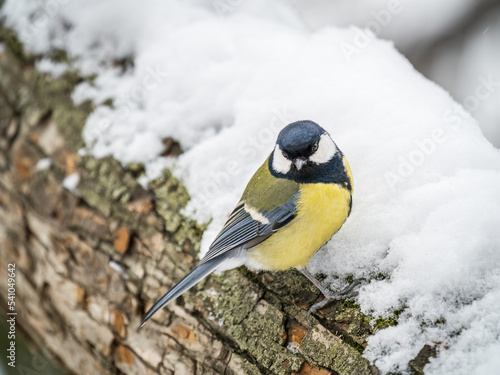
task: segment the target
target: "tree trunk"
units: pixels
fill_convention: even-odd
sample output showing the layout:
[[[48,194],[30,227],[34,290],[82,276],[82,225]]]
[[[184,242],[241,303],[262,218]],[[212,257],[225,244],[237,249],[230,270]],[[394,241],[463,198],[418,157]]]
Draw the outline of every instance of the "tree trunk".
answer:
[[[10,31],[1,29],[6,50],[0,57],[0,229],[0,295],[2,310],[8,308],[7,265],[15,263],[17,329],[29,333],[30,338],[52,354],[70,373],[89,374],[372,374],[379,373],[361,354],[371,330],[368,318],[360,313],[356,306],[341,302],[323,311],[320,321],[314,319],[314,329],[308,326],[305,318],[307,309],[319,297],[319,292],[301,275],[294,271],[275,273],[254,273],[243,268],[211,276],[156,315],[143,329],[139,328],[142,315],[155,300],[196,264],[203,227],[179,213],[189,198],[185,188],[168,171],[145,190],[135,180],[143,172],[141,165],[122,166],[111,158],[97,159],[76,155],[83,145],[80,135],[86,117],[92,109],[91,102],[75,107],[69,96],[75,84],[83,79],[76,73],[67,73],[59,79],[53,79],[37,71]],[[69,185],[76,172],[80,178],[75,190]]]

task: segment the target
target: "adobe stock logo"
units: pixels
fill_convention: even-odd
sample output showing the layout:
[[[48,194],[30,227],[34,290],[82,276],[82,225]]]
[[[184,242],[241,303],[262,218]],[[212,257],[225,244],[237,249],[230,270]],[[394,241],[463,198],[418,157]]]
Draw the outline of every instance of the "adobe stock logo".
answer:
[[[444,126],[433,129],[429,137],[414,142],[416,147],[405,156],[398,157],[398,165],[395,172],[386,172],[384,175],[387,185],[394,190],[396,184],[411,176],[415,171],[419,167],[425,162],[426,158],[435,152],[439,144],[445,143],[447,134],[455,130],[458,130],[465,120],[470,119],[472,114],[480,107],[482,103],[492,98],[500,86],[500,81],[496,80],[491,74],[486,77],[478,76],[478,83],[475,88],[473,94],[468,95],[463,101],[464,105],[462,106],[455,102],[452,103],[452,108],[444,112],[442,117]]]
[[[389,0],[385,9],[375,10],[370,12],[372,19],[367,22],[364,26],[364,28],[358,28],[354,36],[352,43],[342,42],[340,46],[342,53],[347,61],[351,63],[353,55],[358,55],[364,48],[368,47],[378,34],[392,22],[394,16],[401,13],[404,9],[403,3],[413,1],[411,0],[402,1],[400,0]]]
[[[34,10],[30,16],[23,20],[20,20],[21,27],[17,30],[17,34],[7,30],[6,39],[13,51],[17,53],[22,52],[22,45],[27,45],[29,41],[49,25],[51,19],[60,16],[61,8],[68,4],[72,0],[50,0],[46,1],[40,2],[39,6]],[[21,44],[17,43],[17,40],[22,43]]]
[[[234,12],[237,8],[241,6],[243,2],[243,0],[213,0],[212,4],[218,16],[222,19],[226,16]]]
[[[414,172],[416,168],[422,165],[425,161],[426,157],[432,154],[437,149],[437,145],[445,142],[445,131],[441,128],[434,129],[429,137],[422,140],[417,140],[414,142],[416,146],[407,156],[400,156],[398,159],[399,163],[398,164],[397,173],[391,172],[387,172],[383,175],[389,187],[393,189],[397,183],[403,181],[403,179],[410,177]]]
[[[475,87],[474,93],[464,98],[463,103],[463,107],[457,104],[453,105],[453,109],[449,110],[444,113],[444,120],[450,123],[455,127],[459,125],[467,118],[472,114],[477,111],[481,104],[483,102],[491,98],[500,86],[500,81],[496,80],[490,73],[487,78],[480,76],[477,78],[479,83]]]
[[[217,171],[212,171],[209,178],[204,181],[202,190],[194,197],[190,200],[189,204],[190,210],[199,211],[203,211],[208,209],[211,202],[220,195],[224,188],[233,179],[239,176],[245,170],[244,166],[249,162],[254,160],[264,153],[273,151],[272,150],[277,137],[282,128],[294,120],[298,117],[288,111],[288,107],[285,103],[282,108],[276,108],[271,111],[271,116],[267,125],[262,127],[258,132],[251,136],[247,136],[237,147],[239,155],[237,160],[228,160],[225,167]]]

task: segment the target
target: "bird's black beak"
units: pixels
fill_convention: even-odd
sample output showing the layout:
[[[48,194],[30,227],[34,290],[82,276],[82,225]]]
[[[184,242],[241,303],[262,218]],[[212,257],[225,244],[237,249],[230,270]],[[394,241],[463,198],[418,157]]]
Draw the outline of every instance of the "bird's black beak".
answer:
[[[301,170],[302,167],[307,163],[307,159],[303,157],[297,157],[299,158],[295,158],[293,161],[294,164],[297,169],[297,170]]]

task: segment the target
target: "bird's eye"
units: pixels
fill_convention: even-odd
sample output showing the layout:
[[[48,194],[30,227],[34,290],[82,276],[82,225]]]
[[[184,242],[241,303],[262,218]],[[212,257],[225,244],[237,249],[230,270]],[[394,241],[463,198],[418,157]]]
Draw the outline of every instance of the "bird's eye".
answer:
[[[283,156],[286,158],[288,158],[288,155],[286,151],[283,150],[281,151]]]
[[[317,151],[318,147],[318,143],[314,143],[316,144],[313,144],[312,148],[312,152],[313,152]]]

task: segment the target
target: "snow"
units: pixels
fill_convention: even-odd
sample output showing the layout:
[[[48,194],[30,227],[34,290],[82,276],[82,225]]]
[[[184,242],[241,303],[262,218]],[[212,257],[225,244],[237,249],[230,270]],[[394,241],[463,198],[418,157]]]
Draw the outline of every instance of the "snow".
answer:
[[[84,132],[88,152],[97,156],[112,155],[122,162],[144,162],[150,179],[169,166],[184,183],[193,198],[184,212],[201,221],[213,220],[203,237],[204,252],[240,196],[249,178],[272,150],[278,131],[289,122],[310,118],[326,128],[348,159],[354,175],[354,201],[351,216],[336,236],[310,262],[311,271],[326,273],[333,289],[343,287],[346,276],[369,277],[371,282],[361,288],[357,300],[364,312],[387,318],[399,311],[399,325],[378,331],[370,339],[364,355],[375,363],[383,373],[408,371],[407,362],[416,356],[424,344],[438,345],[439,355],[425,368],[427,374],[488,374],[498,369],[498,359],[492,354],[500,348],[500,200],[500,153],[483,136],[476,121],[439,86],[421,76],[390,42],[379,40],[370,32],[356,28],[325,27],[311,32],[295,7],[288,2],[251,2],[151,1],[141,4],[131,1],[58,1],[56,11],[37,24],[37,33],[21,39],[32,52],[47,53],[55,47],[65,49],[83,73],[99,73],[93,84],[81,84],[73,94],[75,101],[90,99],[99,104],[113,97],[113,107],[100,105],[88,120]],[[30,28],[29,16],[36,7],[30,0],[8,0],[3,9],[7,22],[20,32]],[[177,160],[160,156],[166,136],[178,140],[185,151]],[[344,47],[362,33],[371,39],[351,56]],[[123,70],[112,62],[133,56],[133,67]],[[40,2],[42,11],[48,3]]]
[[[77,191],[77,187],[80,180],[80,175],[77,173],[73,173],[64,178],[64,179],[62,183],[62,186],[71,192],[76,195],[78,195]]]
[[[36,67],[37,69],[42,72],[49,73],[55,78],[57,78],[61,76],[66,72],[68,67],[66,64],[62,63],[57,63],[48,58],[43,58],[38,61],[37,60]]]
[[[406,52],[410,52],[415,49],[421,48],[428,44],[445,35],[475,8],[479,6],[481,2],[476,0],[422,0],[418,1],[408,0],[340,0],[333,1],[323,0],[295,0],[294,4],[309,27],[314,30],[319,30],[331,25],[342,26],[354,25],[372,30],[378,37],[393,40],[398,48]]]
[[[500,6],[480,18],[473,26],[462,43],[456,42],[451,44],[449,48],[436,49],[436,55],[429,70],[430,76],[435,78],[438,82],[449,88],[454,97],[480,122],[483,133],[496,147],[500,149],[500,73],[499,69],[500,63],[500,53],[497,47],[500,36]]]
[[[38,161],[35,169],[38,171],[40,171],[48,169],[51,165],[52,163],[50,158],[43,158]]]
[[[111,268],[115,271],[118,272],[123,279],[128,280],[129,278],[129,276],[125,270],[122,265],[121,265],[117,262],[113,260],[110,260],[108,264],[110,268]]]
[[[497,46],[500,35],[500,7],[493,7],[475,22],[472,27],[465,28],[460,24],[479,8],[484,7],[485,1],[469,0],[423,0],[419,1],[405,0],[295,0],[294,4],[306,24],[313,30],[320,30],[331,25],[342,26],[354,25],[371,30],[378,37],[394,41],[396,47],[423,67],[426,75],[447,89],[457,101],[463,105],[479,122],[485,137],[497,147],[500,147],[500,90],[498,90],[500,79],[498,68],[500,64],[500,54]],[[371,38],[366,36],[361,29],[348,44],[354,48],[370,42]],[[497,84],[484,86],[483,81],[492,79]],[[458,30],[458,35],[453,35],[453,30]],[[426,63],[431,65],[425,70]]]

